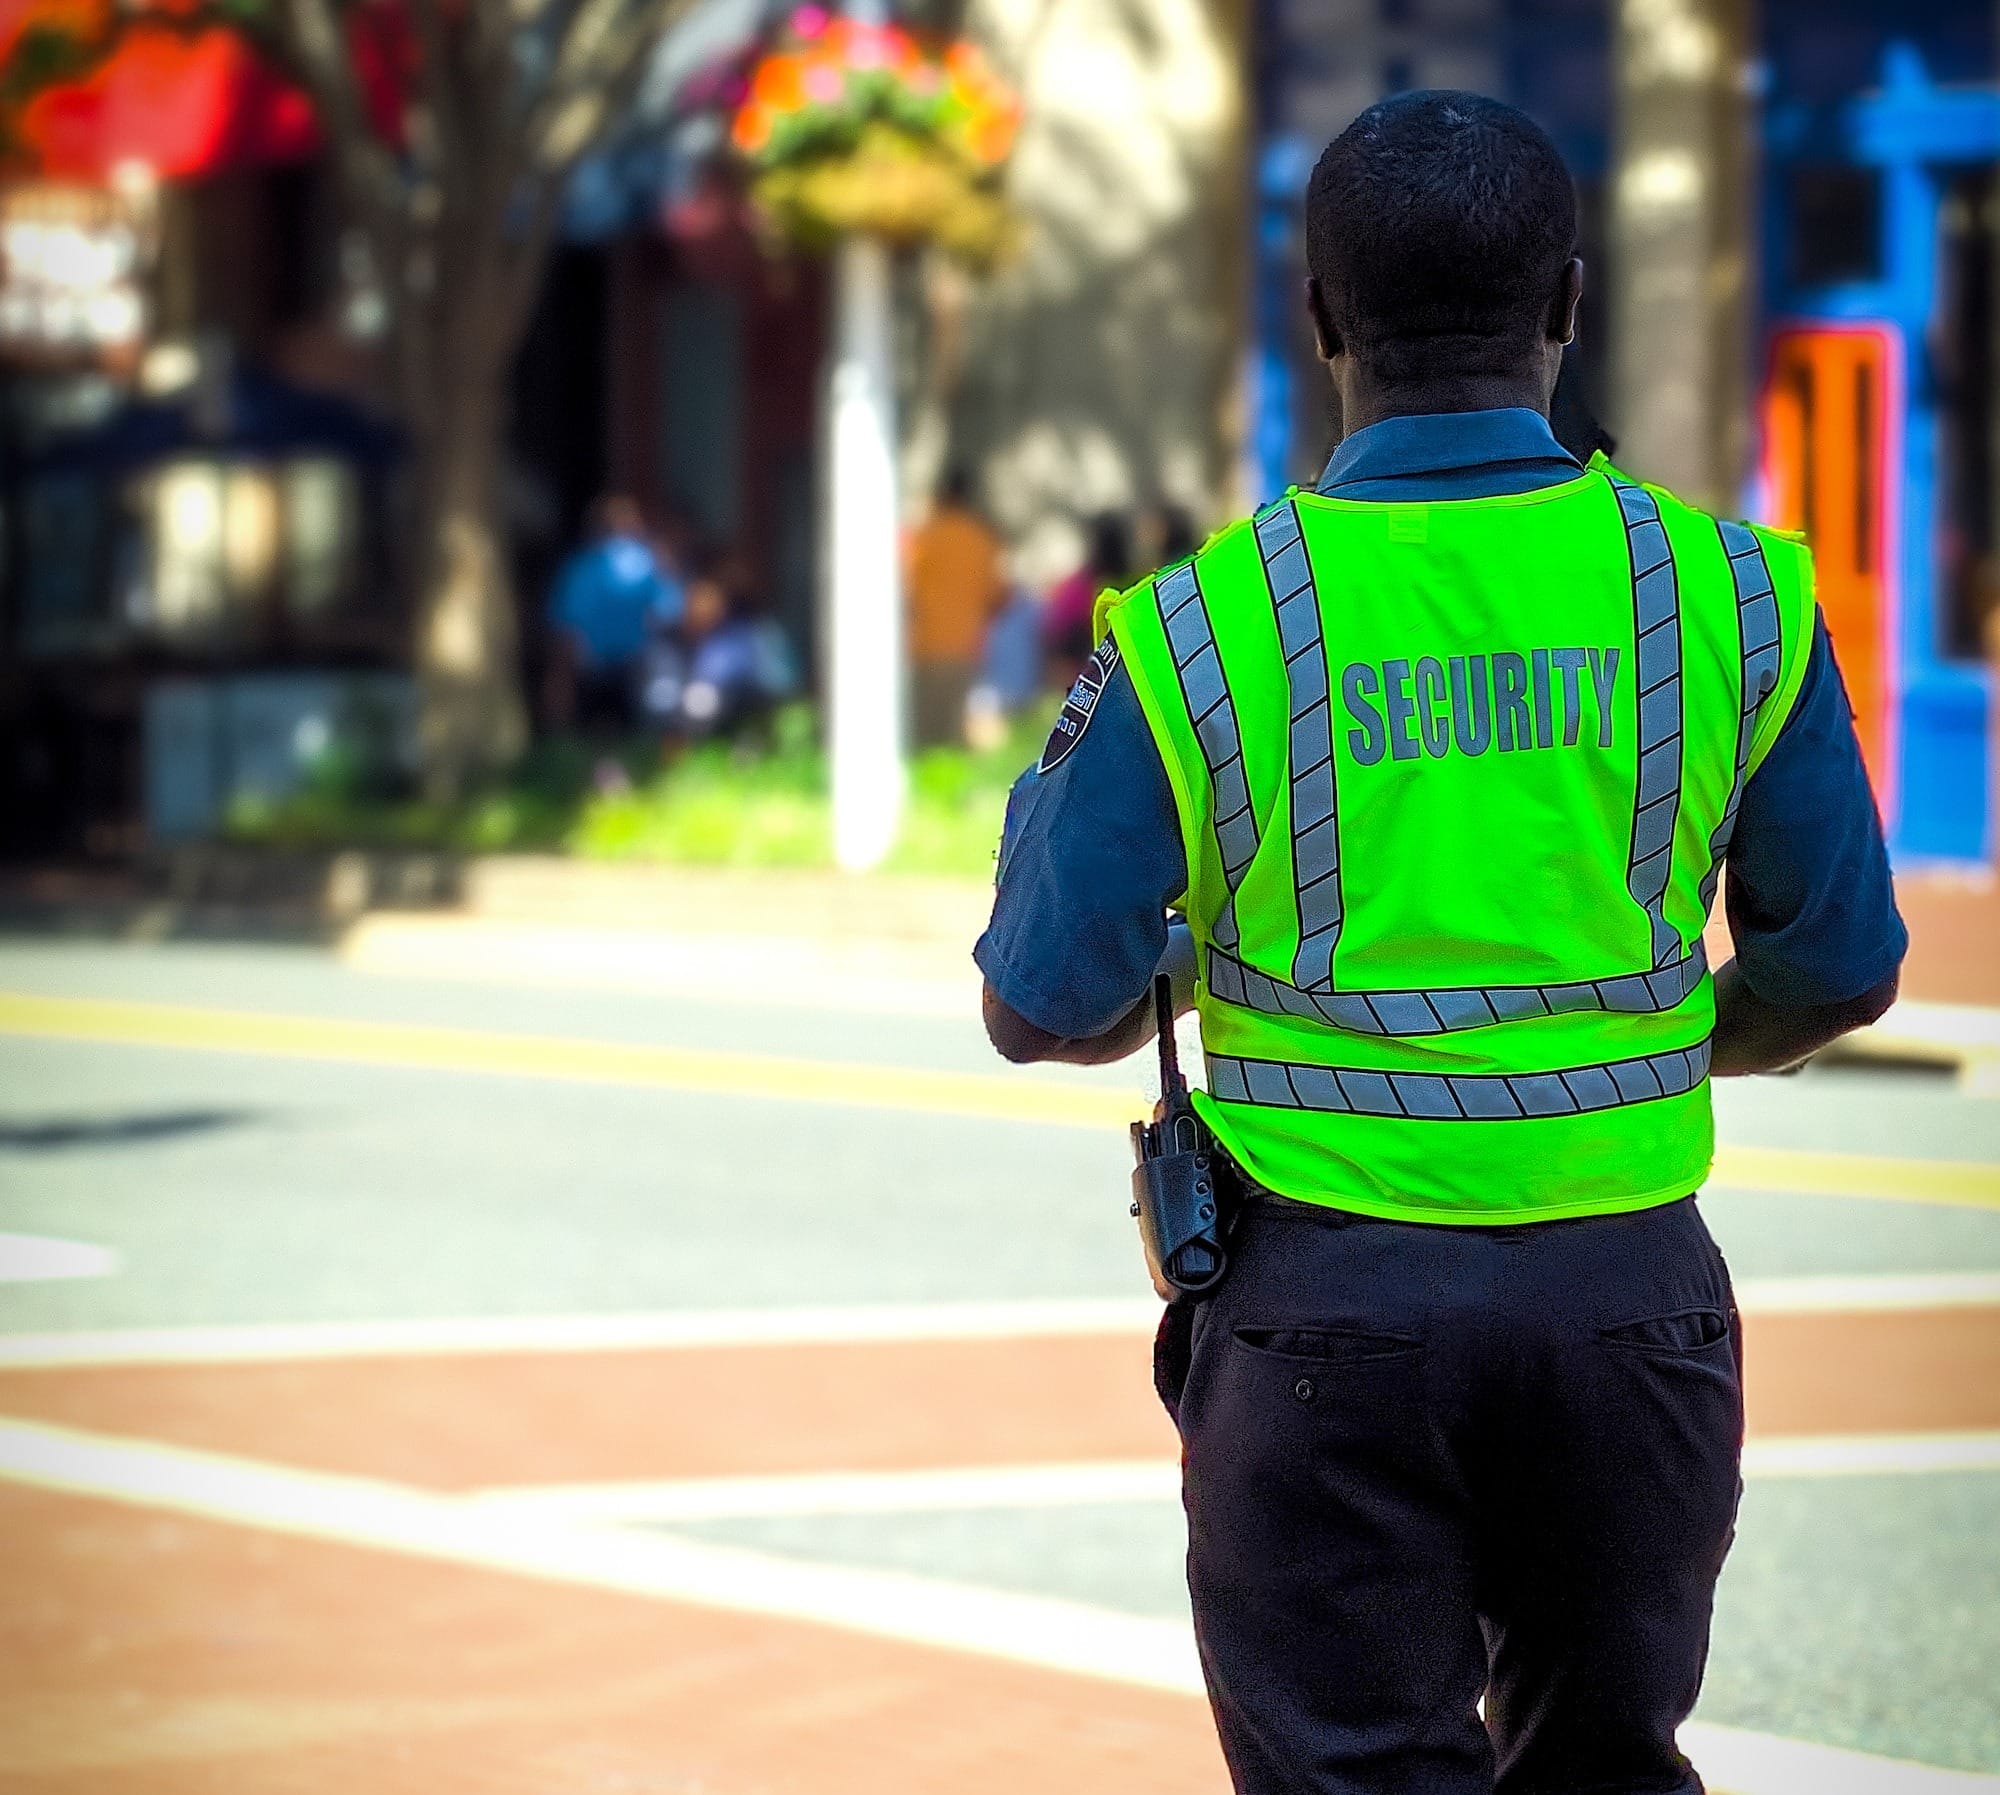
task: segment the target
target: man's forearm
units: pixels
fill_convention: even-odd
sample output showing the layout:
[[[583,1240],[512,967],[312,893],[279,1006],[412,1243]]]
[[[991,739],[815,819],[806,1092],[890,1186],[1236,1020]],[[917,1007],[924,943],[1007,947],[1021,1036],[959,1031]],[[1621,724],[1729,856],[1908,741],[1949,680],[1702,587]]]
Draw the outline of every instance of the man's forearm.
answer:
[[[983,991],[983,1015],[989,1038],[1003,1057],[1017,1064],[1054,1062],[1083,1065],[1109,1064],[1136,1052],[1155,1036],[1155,1023],[1151,995],[1137,1002],[1105,1032],[1092,1036],[1071,1038],[1053,1034],[1026,1020],[1005,1003],[989,984]]]
[[[989,1039],[1002,1056],[1015,1063],[1053,1062],[1086,1065],[1110,1064],[1140,1050],[1155,1038],[1157,1026],[1151,987],[1102,1033],[1081,1037],[1066,1037],[1051,1033],[1021,1016],[987,983],[982,992],[982,1012]],[[1196,958],[1191,934],[1183,921],[1169,926],[1168,943],[1156,971],[1171,978],[1176,1016],[1193,1006],[1196,975]]]
[[[1716,975],[1717,1020],[1712,1043],[1711,1073],[1716,1076],[1736,1076],[1783,1071],[1796,1066],[1838,1038],[1879,1019],[1896,997],[1899,979],[1896,973],[1861,996],[1840,1004],[1813,1006],[1774,1005],[1755,995],[1732,958]]]

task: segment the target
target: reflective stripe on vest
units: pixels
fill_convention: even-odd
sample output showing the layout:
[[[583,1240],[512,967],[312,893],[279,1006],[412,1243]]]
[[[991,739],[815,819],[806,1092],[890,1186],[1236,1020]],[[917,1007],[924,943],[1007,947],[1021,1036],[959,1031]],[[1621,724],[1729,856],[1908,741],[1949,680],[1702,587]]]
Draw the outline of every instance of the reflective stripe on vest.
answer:
[[[1710,1045],[1705,1041],[1691,1048],[1556,1072],[1506,1075],[1446,1075],[1372,1071],[1214,1055],[1207,1056],[1209,1095],[1218,1100],[1273,1108],[1411,1119],[1466,1120],[1513,1120],[1592,1113],[1680,1095],[1699,1086],[1709,1073]]]
[[[1300,937],[1292,968],[1292,984],[1303,991],[1328,993],[1333,989],[1332,963],[1343,919],[1328,667],[1323,641],[1321,611],[1295,503],[1285,498],[1258,515],[1254,529],[1280,637],[1289,694],[1290,820]]]
[[[1628,891],[1651,920],[1653,965],[1660,968],[1684,952],[1678,932],[1665,921],[1664,906],[1671,868],[1674,829],[1680,803],[1683,733],[1678,575],[1656,499],[1644,487],[1612,480],[1624,518],[1632,571],[1637,647],[1639,777],[1627,877]]]
[[[1208,989],[1221,1000],[1267,1014],[1320,1020],[1350,1032],[1379,1036],[1412,1037],[1440,1034],[1540,1016],[1593,1011],[1635,1015],[1664,1013],[1678,1007],[1697,987],[1708,968],[1705,946],[1699,941],[1691,952],[1653,972],[1541,985],[1371,992],[1307,993],[1272,978],[1218,948],[1208,954]]]
[[[1155,584],[1156,599],[1188,716],[1192,721],[1214,792],[1214,826],[1228,895],[1214,926],[1214,939],[1232,947],[1239,941],[1234,904],[1235,892],[1258,847],[1259,837],[1245,776],[1240,731],[1195,568],[1191,561],[1160,576]]]
[[[1768,562],[1755,533],[1742,523],[1717,521],[1717,530],[1728,559],[1736,594],[1741,671],[1741,711],[1732,786],[1726,807],[1710,842],[1711,863],[1700,888],[1704,914],[1712,902],[1723,861],[1732,840],[1761,706],[1779,683],[1782,662],[1778,606]]]

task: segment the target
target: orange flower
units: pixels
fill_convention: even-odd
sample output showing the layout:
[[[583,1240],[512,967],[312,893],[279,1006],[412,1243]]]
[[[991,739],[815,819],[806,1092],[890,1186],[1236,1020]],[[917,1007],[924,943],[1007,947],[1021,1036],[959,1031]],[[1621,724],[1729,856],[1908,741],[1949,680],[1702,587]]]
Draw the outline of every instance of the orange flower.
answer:
[[[751,102],[780,113],[796,110],[805,104],[806,96],[805,69],[801,57],[779,52],[765,58],[756,66],[751,83]]]
[[[731,125],[731,139],[744,154],[759,159],[783,138],[787,121],[802,114],[825,113],[852,129],[877,129],[874,116],[885,103],[894,124],[881,127],[912,140],[910,147],[957,164],[996,166],[1005,160],[1017,134],[1022,110],[1017,97],[975,46],[962,40],[938,47],[898,26],[872,26],[810,6],[800,10],[794,34],[756,63],[747,95]],[[811,159],[824,153],[811,145],[827,141],[815,132],[800,140],[801,154]]]

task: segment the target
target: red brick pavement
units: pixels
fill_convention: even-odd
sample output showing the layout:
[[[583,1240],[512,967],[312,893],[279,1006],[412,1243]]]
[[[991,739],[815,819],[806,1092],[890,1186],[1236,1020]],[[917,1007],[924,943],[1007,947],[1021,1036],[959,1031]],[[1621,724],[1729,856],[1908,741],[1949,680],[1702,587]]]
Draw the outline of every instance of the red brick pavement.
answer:
[[[267,1364],[74,1367],[0,1372],[0,1414],[446,1490],[500,1485],[1170,1457],[1175,1443],[1150,1389],[1146,1343],[1133,1335],[1052,1339],[383,1358]],[[1754,1316],[1747,1318],[1749,1427],[1755,1436],[2000,1428],[2000,1307]]]
[[[1204,1705],[1191,1698],[1094,1682],[1082,1696],[1073,1677],[787,1621],[765,1620],[272,1535],[0,1485],[0,1786],[13,1795],[943,1795],[1015,1795],[1043,1789],[1118,1795],[1217,1795],[1227,1787]]]

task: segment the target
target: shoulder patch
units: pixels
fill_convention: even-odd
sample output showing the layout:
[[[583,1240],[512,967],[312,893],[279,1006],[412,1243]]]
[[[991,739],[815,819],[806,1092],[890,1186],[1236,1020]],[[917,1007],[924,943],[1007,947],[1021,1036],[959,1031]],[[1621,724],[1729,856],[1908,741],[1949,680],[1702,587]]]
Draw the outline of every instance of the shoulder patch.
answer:
[[[1038,771],[1044,776],[1054,770],[1078,744],[1093,717],[1102,691],[1119,664],[1120,653],[1114,636],[1106,635],[1083,667],[1069,691],[1040,758]]]

